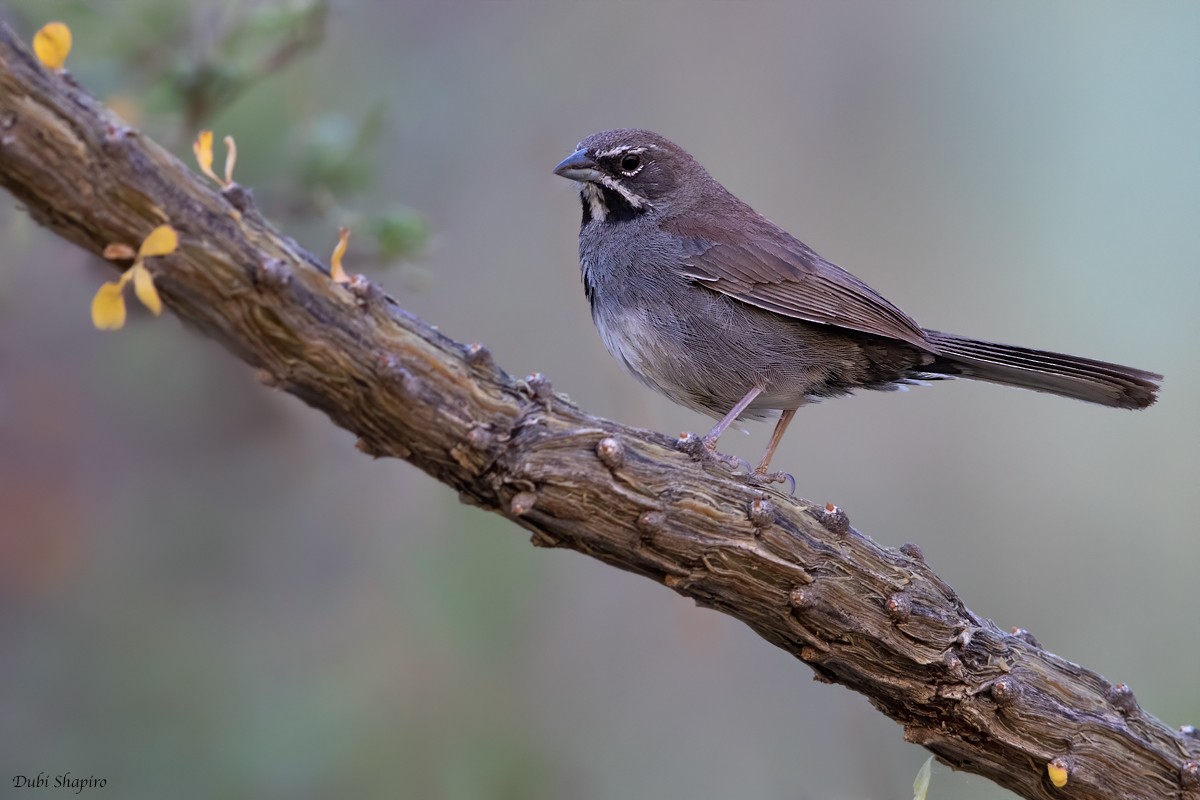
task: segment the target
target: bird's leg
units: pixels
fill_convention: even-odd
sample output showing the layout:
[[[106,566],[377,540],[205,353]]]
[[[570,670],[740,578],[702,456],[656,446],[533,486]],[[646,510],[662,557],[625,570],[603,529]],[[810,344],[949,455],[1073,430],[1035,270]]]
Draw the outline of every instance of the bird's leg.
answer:
[[[686,450],[704,461],[715,461],[726,464],[736,470],[743,469],[748,475],[751,471],[750,465],[739,457],[718,454],[716,448],[719,437],[745,410],[762,391],[762,387],[754,387],[697,443],[693,436],[688,440],[681,440]]]
[[[778,482],[787,482],[791,484],[793,494],[796,485],[794,479],[790,474],[782,472],[768,473],[767,469],[776,449],[781,441],[789,424],[796,413],[796,409],[787,409],[782,411],[779,419],[772,434],[760,463],[754,471],[754,475],[759,479],[767,483]]]
[[[711,452],[715,453],[718,439],[724,432],[746,409],[764,389],[757,386],[751,389],[702,439],[704,446]]]
[[[755,470],[755,474],[765,475],[770,462],[789,424],[796,413],[796,409],[783,410],[774,429],[761,461]]]

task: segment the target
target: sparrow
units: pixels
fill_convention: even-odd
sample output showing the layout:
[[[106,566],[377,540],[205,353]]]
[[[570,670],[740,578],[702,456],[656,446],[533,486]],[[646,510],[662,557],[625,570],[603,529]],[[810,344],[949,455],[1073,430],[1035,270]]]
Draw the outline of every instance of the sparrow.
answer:
[[[1155,403],[1161,374],[1091,359],[980,340],[924,328],[864,282],[828,260],[734,196],[683,148],[647,129],[614,129],[590,135],[553,169],[556,174],[578,183],[582,206],[579,253],[583,285],[595,325],[608,352],[637,379],[681,405],[720,420],[702,440],[706,453],[715,456],[719,437],[736,420],[754,420],[781,413],[755,474],[762,479],[787,479],[767,474],[770,461],[797,409],[820,399],[847,395],[857,389],[890,390],[940,379],[965,378],[1045,392],[1117,408],[1142,409]]]

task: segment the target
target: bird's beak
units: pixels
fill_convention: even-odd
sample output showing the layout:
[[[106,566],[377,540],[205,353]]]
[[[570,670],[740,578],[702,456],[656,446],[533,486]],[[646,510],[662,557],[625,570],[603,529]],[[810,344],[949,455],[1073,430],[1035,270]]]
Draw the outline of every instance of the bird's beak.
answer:
[[[596,163],[588,156],[585,150],[578,150],[559,163],[553,170],[555,174],[568,179],[581,182],[595,181],[600,175]]]

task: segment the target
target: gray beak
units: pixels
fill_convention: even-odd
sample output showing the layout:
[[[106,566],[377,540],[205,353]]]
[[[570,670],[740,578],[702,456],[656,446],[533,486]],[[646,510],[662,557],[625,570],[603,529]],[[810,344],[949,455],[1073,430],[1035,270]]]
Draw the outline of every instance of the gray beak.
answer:
[[[595,181],[600,175],[596,163],[588,156],[585,150],[578,150],[559,163],[553,170],[555,174],[568,179],[581,182]]]

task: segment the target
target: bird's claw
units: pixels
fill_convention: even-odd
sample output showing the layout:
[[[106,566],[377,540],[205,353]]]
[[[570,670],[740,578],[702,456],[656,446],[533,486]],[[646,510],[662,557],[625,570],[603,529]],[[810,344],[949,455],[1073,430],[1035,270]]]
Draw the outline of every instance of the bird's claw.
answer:
[[[728,467],[734,475],[740,473],[748,475],[753,475],[753,469],[747,461],[737,456],[719,453],[716,448],[716,441],[705,437],[699,437],[692,433],[685,433],[679,437],[679,449],[700,460],[704,465],[719,464]]]
[[[718,463],[729,467],[733,474],[744,474],[748,476],[753,475],[753,470],[748,461],[733,455],[720,454],[714,450],[709,453],[708,458],[701,458],[710,463]]]
[[[789,473],[780,471],[768,473],[764,471],[756,470],[750,476],[751,483],[762,485],[769,485],[773,483],[784,483],[788,484],[788,495],[795,496],[796,484],[795,478]]]

